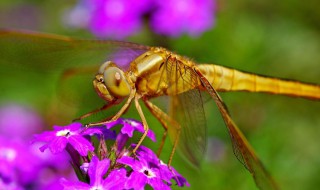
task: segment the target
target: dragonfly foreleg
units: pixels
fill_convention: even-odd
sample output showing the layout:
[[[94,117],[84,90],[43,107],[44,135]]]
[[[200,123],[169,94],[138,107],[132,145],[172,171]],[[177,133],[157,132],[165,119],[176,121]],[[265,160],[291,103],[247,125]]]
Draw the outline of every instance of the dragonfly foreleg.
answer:
[[[106,104],[102,107],[89,112],[85,114],[80,116],[80,117],[73,119],[73,122],[84,119],[90,116],[99,112],[107,109],[114,105],[114,103],[108,103],[110,104]]]
[[[87,124],[87,127],[103,125],[114,121],[120,118],[123,114],[129,107],[132,101],[132,100],[136,95],[136,90],[133,88],[131,91],[129,96],[126,102],[121,108],[110,120]]]

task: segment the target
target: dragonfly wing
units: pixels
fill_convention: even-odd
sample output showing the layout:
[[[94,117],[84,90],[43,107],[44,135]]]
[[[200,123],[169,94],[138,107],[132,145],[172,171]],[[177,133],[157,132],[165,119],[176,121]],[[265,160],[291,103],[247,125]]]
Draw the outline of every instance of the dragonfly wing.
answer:
[[[166,77],[162,77],[168,86],[168,90],[171,91],[169,111],[169,115],[180,124],[180,129],[171,127],[167,130],[172,141],[175,142],[176,138],[179,138],[178,145],[178,150],[194,165],[198,167],[206,149],[206,120],[200,91],[196,87],[198,84],[198,77],[194,71],[183,63],[174,59],[166,61],[164,72]]]
[[[28,32],[9,30],[0,30],[0,48],[1,60],[0,65],[9,63],[12,65],[16,65],[21,68],[22,67],[30,69],[37,69],[43,72],[49,71],[64,70],[71,67],[94,65],[99,65],[107,61],[114,61],[119,64],[120,67],[128,67],[128,66],[132,60],[149,49],[149,47],[127,42],[100,40],[85,40],[77,39],[56,35],[47,34],[32,32]]]
[[[48,98],[50,93],[55,93],[55,90],[48,92],[47,88],[57,88],[58,97],[64,97],[61,99],[63,103],[67,102],[72,107],[86,106],[87,112],[101,106],[103,102],[94,91],[92,84],[92,80],[100,65],[109,60],[114,61],[120,68],[124,69],[128,68],[132,60],[149,49],[149,47],[131,43],[115,41],[91,40],[84,40],[55,35],[22,31],[6,30],[0,29],[0,68],[1,79],[0,84],[2,88],[6,90],[9,98],[13,95],[20,94],[27,92],[33,95],[18,97],[23,99],[28,102],[33,102],[47,108],[46,103],[39,103],[39,100],[30,100],[38,94],[45,94]],[[26,76],[25,72],[29,74],[27,80],[20,78]],[[38,84],[38,86],[33,88],[32,84]],[[19,91],[11,95],[8,93]],[[46,99],[51,101],[51,98]]]
[[[238,159],[245,167],[252,174],[256,184],[260,189],[264,190],[279,189],[273,179],[264,167],[263,165],[256,155],[253,149],[245,137],[240,130],[233,121],[228,112],[225,105],[214,88],[213,88],[209,82],[201,73],[201,72],[196,69],[195,70],[200,77],[201,82],[208,92],[212,97],[216,103],[218,107],[228,129],[228,131],[232,141],[234,153]]]
[[[206,121],[202,104],[202,100],[200,94],[198,90],[193,90],[171,97],[170,111],[169,112],[172,118],[173,118],[180,124],[181,128],[181,132],[179,138],[178,149],[194,166],[199,166],[205,152],[206,148]],[[169,134],[173,142],[177,137],[177,129],[169,128]]]

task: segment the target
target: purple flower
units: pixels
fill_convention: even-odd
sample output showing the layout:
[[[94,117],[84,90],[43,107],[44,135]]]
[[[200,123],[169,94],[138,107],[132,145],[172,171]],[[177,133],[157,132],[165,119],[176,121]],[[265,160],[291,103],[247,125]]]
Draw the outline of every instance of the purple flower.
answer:
[[[103,129],[99,129],[102,131],[104,139],[107,140],[107,139],[114,140],[115,140],[117,136],[116,131],[113,131],[105,128],[101,128]]]
[[[214,24],[215,0],[169,0],[165,1],[159,0],[142,0],[138,1],[134,0],[80,0],[79,4],[68,14],[66,20],[68,20],[69,25],[84,28],[88,28],[95,35],[99,37],[106,37],[116,39],[123,39],[138,32],[141,29],[144,18],[151,18],[151,28],[156,32],[163,35],[167,35],[173,37],[177,37],[185,33],[193,36],[197,36],[211,28]]]
[[[87,135],[97,134],[101,133],[100,130],[96,129],[91,129],[89,128],[85,130],[82,129],[82,124],[80,123],[73,123],[67,126],[54,126],[54,131],[48,131],[38,135],[35,135],[35,141],[39,141],[46,142],[46,144],[39,148],[42,152],[43,151],[48,148],[49,148],[51,152],[55,154],[61,152],[66,148],[67,144],[70,144],[80,155],[85,156],[88,154],[88,151],[93,151],[94,149],[93,145],[84,137],[82,136]]]
[[[115,39],[122,39],[139,31],[141,27],[142,23],[142,15],[150,9],[150,0],[142,0],[138,1],[132,0],[81,0],[79,5],[70,13],[68,17],[72,25],[82,26],[85,25],[90,29],[92,33],[99,37],[107,37]],[[86,24],[78,23],[79,21],[79,18],[85,18],[85,19],[80,20]]]
[[[124,156],[117,161],[120,163],[125,164],[131,167],[133,171],[132,171],[126,184],[127,188],[142,189],[147,184],[148,184],[155,189],[170,189],[168,185],[163,183],[160,173],[159,169],[150,165],[149,164],[146,160],[140,159],[138,160],[134,158],[126,156]]]
[[[169,168],[167,164],[163,163],[160,159],[160,162],[159,167],[161,172],[163,176],[167,177],[166,181],[170,181],[172,179],[176,182],[179,187],[187,186],[191,186],[190,185],[185,178],[172,167]]]
[[[60,182],[60,181],[62,178],[62,176],[58,175],[57,174],[52,172],[51,175],[48,176],[48,178],[42,179],[39,183],[41,182],[41,184],[40,184],[35,188],[33,189],[46,190],[60,190],[64,188]],[[65,173],[63,177],[67,176],[66,175]],[[74,176],[73,178],[75,178]]]
[[[125,147],[127,140],[133,136],[134,131],[144,132],[144,127],[140,122],[130,119],[119,119],[113,122],[109,123],[103,126],[88,128],[83,128],[81,123],[73,123],[67,126],[54,126],[54,131],[50,132],[45,132],[35,137],[36,141],[47,142],[40,148],[41,152],[48,148],[54,153],[60,152],[67,147],[73,146],[73,149],[67,149],[72,159],[72,164],[80,180],[74,182],[64,179],[60,180],[61,184],[65,190],[78,189],[82,190],[99,189],[143,189],[146,185],[150,185],[155,189],[169,189],[172,185],[171,181],[175,181],[178,186],[190,185],[174,168],[170,168],[159,159],[156,154],[146,147],[140,145],[135,154],[130,153],[129,149],[137,145],[131,145],[132,147]],[[112,128],[117,125],[123,126],[115,138],[110,139],[108,135]],[[151,130],[146,134],[151,140],[155,141],[155,135]],[[94,147],[89,140],[98,140],[98,145]],[[105,143],[106,139],[113,141],[115,140],[115,143],[109,147],[109,143]],[[44,187],[52,183],[45,183],[40,187]],[[111,137],[114,137],[115,133],[111,133]],[[76,150],[80,153],[73,154]],[[93,137],[87,138],[88,135]],[[91,150],[91,154],[87,153]]]
[[[39,172],[41,163],[39,158],[31,152],[29,148],[27,143],[20,140],[15,140],[13,141],[9,139],[4,137],[0,137],[0,176],[6,183],[11,181],[16,182],[20,184],[27,184],[36,178],[37,173]]]
[[[160,0],[157,0],[158,7],[157,7],[156,11],[152,14],[151,23],[153,30],[160,34],[167,35],[173,37],[177,37],[182,34],[186,33],[192,36],[197,36],[209,29],[213,26],[214,22],[214,17],[215,5],[214,1],[210,0],[168,0],[164,1]]]
[[[46,154],[39,154],[39,151],[35,144],[31,145],[29,140],[32,138],[32,134],[38,131],[44,126],[40,117],[32,110],[19,105],[15,105],[13,104],[0,108],[0,189],[16,190],[25,189],[48,189],[47,186],[51,187],[56,183],[52,182],[57,179],[56,177],[61,174],[66,174],[71,167],[68,163],[66,155],[55,156]]]
[[[43,123],[40,117],[35,111],[23,106],[14,104],[9,104],[4,106],[0,107],[0,134],[11,138],[22,139],[26,139],[30,138],[33,134],[41,130],[43,126]]]
[[[170,184],[171,184],[170,181],[172,178],[175,182],[176,180],[177,185],[181,187],[185,185],[188,186],[189,186],[189,184],[184,177],[180,174],[172,167],[169,168],[168,165],[161,161],[158,157],[153,151],[148,148],[144,146],[140,146],[136,153],[139,159],[147,159],[150,164],[151,162],[153,166],[157,166],[159,168],[161,175],[165,181],[166,181]]]
[[[118,162],[126,165],[130,166],[133,170],[128,179],[127,184],[127,188],[133,188],[138,189],[143,188],[147,183],[155,189],[170,189],[171,183],[171,179],[173,179],[177,182],[178,186],[183,186],[185,185],[189,186],[186,180],[172,168],[169,169],[169,167],[161,162],[159,158],[149,149],[143,146],[140,146],[136,153],[137,155],[137,159],[128,156],[124,156],[118,160]]]
[[[144,129],[143,124],[135,120],[131,119],[125,119],[119,118],[119,119],[106,125],[107,129],[109,129],[117,125],[122,125],[122,126],[121,130],[116,139],[117,151],[117,153],[120,153],[123,149],[126,143],[129,138],[133,137],[133,132],[136,131],[141,132],[139,133],[144,133]],[[152,141],[156,141],[156,139],[155,135],[153,131],[149,129],[148,134],[147,132],[147,137],[149,137]]]
[[[31,144],[28,141],[27,145],[28,144],[30,151],[31,152],[38,157],[38,158],[41,162],[41,166],[44,167],[54,168],[62,171],[65,170],[70,167],[70,163],[68,162],[69,158],[67,152],[63,152],[59,154],[52,154],[50,151],[40,152],[38,148],[44,144],[41,142],[39,142]]]
[[[79,182],[71,182],[64,179],[61,180],[62,185],[63,185],[65,190],[71,190],[76,189],[80,190],[99,189],[108,189],[113,190],[124,189],[124,186],[126,178],[126,170],[124,169],[120,169],[114,170],[110,172],[106,179],[102,178],[107,172],[109,168],[110,164],[110,160],[106,159],[99,161],[98,157],[93,157],[89,165],[88,170],[88,175],[90,179],[90,184],[78,181]]]
[[[142,22],[141,16],[144,12],[148,5],[148,1],[144,0],[143,1],[127,0],[95,0],[96,7],[92,15],[89,27],[94,34],[101,37],[107,36],[118,39],[121,39],[138,32],[141,27]]]
[[[119,118],[119,119],[113,122],[111,122],[106,125],[107,127],[107,129],[109,129],[117,125],[123,125],[120,132],[129,136],[129,137],[133,137],[133,132],[136,131],[141,132],[139,133],[144,133],[144,131],[145,131],[142,123],[137,121],[133,119],[125,119]],[[153,141],[155,142],[156,140],[155,135],[153,131],[149,129],[148,134],[147,132],[147,137],[148,137]]]
[[[24,190],[24,188],[18,184],[14,182],[10,182],[8,183],[4,182],[0,177],[0,189],[11,190]]]

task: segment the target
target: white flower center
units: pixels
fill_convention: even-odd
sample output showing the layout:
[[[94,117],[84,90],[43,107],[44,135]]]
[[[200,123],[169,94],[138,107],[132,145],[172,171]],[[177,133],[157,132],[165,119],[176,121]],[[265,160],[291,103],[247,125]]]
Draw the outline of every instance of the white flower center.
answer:
[[[58,131],[57,130],[56,136],[63,136],[67,137],[72,135],[72,132],[70,130],[66,129]]]
[[[140,172],[144,174],[149,178],[152,178],[156,176],[154,172],[148,168],[145,167],[141,169]]]
[[[129,124],[134,127],[138,126],[140,124],[138,122],[131,120],[124,119],[124,123],[125,122]]]

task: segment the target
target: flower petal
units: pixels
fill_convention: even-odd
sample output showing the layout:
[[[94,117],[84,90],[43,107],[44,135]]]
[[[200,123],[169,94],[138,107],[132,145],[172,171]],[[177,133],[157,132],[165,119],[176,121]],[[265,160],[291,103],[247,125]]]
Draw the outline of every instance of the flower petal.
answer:
[[[110,164],[110,160],[106,159],[99,161],[98,157],[94,156],[91,161],[89,165],[88,174],[90,178],[90,185],[100,185],[102,184],[103,176],[106,174]]]
[[[68,138],[69,142],[73,147],[74,149],[78,151],[81,156],[87,156],[88,152],[88,151],[92,151],[94,150],[94,146],[86,139],[83,137],[79,135],[75,135],[77,136],[71,136]]]
[[[126,188],[129,189],[133,188],[134,189],[144,189],[144,187],[147,183],[147,177],[139,172],[133,171],[130,175],[130,176],[126,184]]]
[[[67,144],[68,141],[66,137],[58,137],[54,138],[50,143],[49,141],[48,147],[53,154],[56,154],[62,152],[65,148]]]

